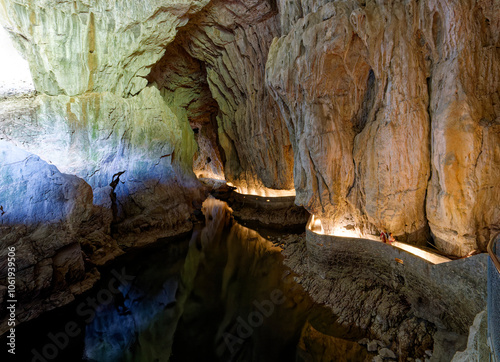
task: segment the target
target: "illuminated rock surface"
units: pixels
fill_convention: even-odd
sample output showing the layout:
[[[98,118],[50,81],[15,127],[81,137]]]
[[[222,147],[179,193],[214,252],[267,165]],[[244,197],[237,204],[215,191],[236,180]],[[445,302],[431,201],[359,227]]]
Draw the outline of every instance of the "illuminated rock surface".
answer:
[[[264,187],[275,189],[293,189],[293,154],[286,125],[274,100],[269,93],[265,85],[265,66],[269,47],[274,37],[279,35],[279,26],[275,11],[268,1],[260,0],[228,2],[217,0],[212,2],[199,13],[179,32],[174,45],[168,47],[165,56],[167,60],[171,51],[175,52],[178,46],[183,47],[187,53],[184,58],[191,57],[201,62],[206,69],[206,77],[213,99],[217,102],[218,110],[214,115],[217,119],[219,143],[224,151],[226,180],[237,186],[256,189]],[[162,67],[156,67],[156,72],[151,75],[152,80],[161,77],[173,77],[168,74],[177,71],[174,69],[163,69],[166,75],[161,76]]]
[[[149,68],[163,56],[165,46],[174,39],[177,28],[186,24],[190,16],[207,4],[209,0],[149,0],[138,3],[129,0],[118,3],[103,1],[78,1],[70,2],[59,0],[23,0],[9,1],[1,0],[0,5],[0,16],[4,25],[14,32],[18,43],[30,63],[35,86],[38,92],[54,95],[64,94],[72,96],[88,92],[100,92],[109,91],[122,96],[135,95],[148,84],[145,77],[149,72]]]
[[[426,0],[395,1],[259,0],[167,0],[127,1],[0,0],[0,19],[29,63],[37,96],[0,99],[0,140],[3,144],[1,203],[7,208],[0,221],[8,229],[2,237],[1,256],[12,243],[36,255],[19,269],[27,276],[40,275],[25,291],[52,299],[38,311],[67,303],[73,294],[72,285],[85,280],[85,271],[114,257],[124,249],[191,230],[195,212],[207,192],[196,176],[228,181],[243,193],[265,196],[297,195],[295,202],[321,221],[324,234],[347,233],[374,237],[383,229],[393,233],[400,242],[423,243],[430,240],[443,252],[461,257],[476,249],[483,251],[490,238],[500,230],[500,7],[496,1]],[[406,303],[397,303],[398,294],[381,290],[383,283],[367,291],[366,312],[376,305],[393,325],[388,326],[372,315],[364,321],[351,314],[347,322],[362,324],[376,334],[387,327],[400,347],[413,349],[412,340],[420,337],[418,349],[427,343],[433,327],[423,328]],[[471,313],[450,327],[463,333]],[[345,300],[345,291],[331,292],[332,299]],[[318,280],[310,288],[330,287]],[[19,156],[28,162],[7,162]],[[263,215],[270,223],[280,219]],[[358,283],[369,285],[368,276]]]
[[[500,18],[496,2],[426,1],[394,2],[383,4],[373,1],[362,2],[292,1],[279,1],[283,36],[272,44],[266,69],[267,81],[290,129],[295,159],[295,185],[298,203],[328,222],[327,228],[350,225],[372,235],[383,228],[399,237],[413,241],[424,240],[429,225],[438,247],[449,253],[463,255],[474,249],[484,249],[491,236],[499,230],[500,164],[499,85],[500,63],[498,50]]]
[[[93,187],[95,204],[111,206],[109,187],[115,174],[124,172],[115,186],[116,200],[116,210],[113,220],[116,224],[116,231],[122,234],[136,234],[141,231],[160,230],[152,239],[176,232],[189,230],[192,226],[188,220],[192,209],[191,201],[199,198],[200,186],[190,168],[196,147],[193,135],[187,123],[180,123],[165,102],[156,88],[146,88],[136,97],[124,98],[108,93],[89,93],[76,97],[39,95],[32,103],[6,100],[1,102],[0,117],[2,124],[0,136],[56,165],[62,172],[78,175]]]
[[[492,235],[499,230],[500,204],[499,54],[499,25],[498,6],[495,2],[447,3],[435,0],[381,5],[377,2],[279,1],[276,6],[266,1],[149,1],[140,5],[130,2],[115,7],[101,1],[93,4],[18,0],[3,3],[2,18],[30,63],[37,90],[41,93],[42,114],[49,114],[46,107],[56,106],[55,115],[67,123],[73,119],[85,123],[85,115],[78,108],[88,100],[96,110],[89,117],[109,130],[128,108],[120,106],[115,117],[112,111],[114,104],[129,104],[138,111],[170,108],[167,125],[183,134],[169,135],[166,148],[172,150],[182,140],[180,168],[192,170],[193,157],[197,176],[227,180],[245,189],[294,189],[297,193],[297,203],[326,221],[324,228],[355,227],[364,234],[376,234],[381,229],[389,230],[400,239],[420,243],[432,236],[437,247],[448,253],[462,256],[475,249],[483,250]],[[168,154],[157,148],[146,159],[149,171],[159,157]],[[96,158],[73,174],[91,173],[92,164],[99,166],[103,159]],[[130,154],[124,155],[126,165],[143,155],[133,146]],[[74,96],[70,109],[63,110],[61,96]],[[99,171],[94,178],[109,178],[109,174]],[[141,124],[133,113],[128,122]],[[158,86],[165,107],[154,89]],[[87,137],[88,129],[76,137]]]
[[[487,256],[483,254],[464,259],[433,265],[422,259],[399,251],[389,245],[369,240],[364,242],[357,239],[343,238],[338,241],[327,235],[314,235],[308,231],[306,236],[291,236],[283,240],[285,261],[299,276],[298,280],[316,302],[327,304],[338,317],[337,322],[349,330],[361,329],[369,338],[379,340],[383,345],[374,348],[386,347],[396,354],[399,360],[410,358],[427,358],[425,351],[434,349],[439,361],[449,361],[457,350],[463,350],[466,346],[466,334],[477,313],[485,308],[486,300],[486,284]]]

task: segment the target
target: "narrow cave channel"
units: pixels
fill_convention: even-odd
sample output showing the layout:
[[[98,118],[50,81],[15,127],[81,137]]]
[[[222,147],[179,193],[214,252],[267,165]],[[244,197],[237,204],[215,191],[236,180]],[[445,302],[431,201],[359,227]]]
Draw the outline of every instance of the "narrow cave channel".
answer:
[[[1,361],[177,362],[208,361],[261,362],[384,362],[467,362],[500,361],[500,302],[500,16],[496,2],[409,0],[404,2],[305,0],[212,0],[76,1],[0,0],[0,351]]]
[[[33,350],[24,350],[19,353],[20,360],[30,360],[34,350],[45,359],[57,350],[45,347],[54,342],[58,350],[56,360],[75,361],[82,359],[92,361],[161,361],[166,360],[181,361],[255,360],[262,361],[294,360],[297,355],[307,359],[318,353],[327,353],[332,359],[363,360],[376,354],[370,353],[356,342],[364,336],[361,331],[346,328],[337,322],[337,317],[328,309],[312,301],[296,279],[296,275],[284,265],[279,244],[296,241],[293,235],[262,229],[258,232],[240,225],[232,216],[232,212],[225,202],[210,197],[203,204],[205,223],[197,226],[191,235],[173,240],[162,240],[147,248],[126,254],[104,268],[100,282],[90,291],[68,305],[21,326],[18,330],[18,338],[32,341]],[[66,331],[81,331],[68,336]],[[318,344],[318,338],[328,340]]]

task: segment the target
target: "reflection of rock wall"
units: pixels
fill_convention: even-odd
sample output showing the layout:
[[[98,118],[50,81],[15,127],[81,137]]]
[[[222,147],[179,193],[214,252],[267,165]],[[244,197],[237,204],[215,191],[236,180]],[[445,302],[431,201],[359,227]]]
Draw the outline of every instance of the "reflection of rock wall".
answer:
[[[399,237],[415,241],[425,239],[429,225],[438,247],[450,253],[462,255],[477,247],[483,249],[493,233],[499,230],[500,210],[499,105],[498,98],[500,66],[498,48],[499,16],[494,4],[430,1],[420,2],[380,4],[369,0],[364,6],[353,2],[280,1],[282,37],[272,43],[266,69],[267,82],[288,126],[295,151],[295,186],[298,202],[327,222],[326,228],[355,226],[367,233],[376,233],[377,229],[388,229]]]
[[[311,308],[311,303],[299,285],[294,282],[294,276],[282,266],[280,249],[254,231],[240,226],[232,220],[230,208],[223,202],[210,198],[202,204],[207,224],[194,232],[189,243],[171,244],[135,257],[133,265],[127,264],[127,274],[136,277],[130,287],[119,287],[124,297],[124,304],[131,312],[120,314],[112,303],[100,309],[89,326],[86,338],[86,356],[98,360],[149,361],[168,361],[172,353],[178,360],[191,361],[207,360],[262,361],[293,360],[301,328]],[[265,305],[266,312],[258,326],[252,329],[250,335],[240,338],[237,329],[240,318],[247,319],[260,310],[255,308],[258,303]],[[281,302],[269,307],[271,295],[277,290]],[[239,339],[236,343],[231,343],[229,332]],[[181,252],[175,255],[177,249]]]
[[[220,176],[224,165],[226,179],[242,189],[292,189],[292,178],[299,203],[323,221],[326,231],[344,227],[371,234],[385,228],[401,239],[418,242],[427,239],[430,231],[440,249],[461,256],[476,248],[483,249],[493,234],[500,230],[499,39],[500,20],[497,3],[430,0],[402,2],[312,1],[223,1],[151,0],[141,3],[126,1],[121,3],[14,0],[0,2],[0,19],[7,26],[28,59],[40,96],[20,117],[2,108],[1,137],[50,161],[62,171],[80,176],[94,188],[94,202],[110,208],[110,184],[114,174],[125,171],[116,187],[116,219],[125,233],[171,228],[186,229],[192,199],[198,198],[198,184],[192,171],[193,156],[197,173]],[[189,125],[200,132],[195,137]]]

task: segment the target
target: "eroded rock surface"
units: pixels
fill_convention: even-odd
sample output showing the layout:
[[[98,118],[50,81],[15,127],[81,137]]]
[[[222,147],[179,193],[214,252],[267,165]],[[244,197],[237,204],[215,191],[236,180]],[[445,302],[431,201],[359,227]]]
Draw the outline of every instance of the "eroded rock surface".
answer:
[[[0,156],[3,162],[0,166],[0,193],[1,197],[0,222],[0,284],[7,286],[7,255],[10,247],[15,247],[16,271],[17,320],[21,322],[37,316],[44,311],[63,305],[73,300],[75,295],[80,294],[92,286],[99,275],[95,269],[85,267],[84,259],[92,258],[95,264],[101,264],[103,256],[108,259],[121,253],[115,241],[109,235],[110,212],[93,205],[92,188],[78,176],[62,174],[55,166],[48,164],[36,156],[13,146],[9,143],[0,140]],[[8,329],[5,314],[7,310],[3,304],[0,319],[0,335]],[[87,255],[82,251],[82,245],[93,244]],[[3,297],[6,292],[6,288],[2,293]],[[5,301],[11,298],[1,298]]]
[[[267,82],[288,126],[294,147],[297,202],[322,219],[327,232],[338,228],[357,229],[361,233],[374,234],[381,229],[391,230],[399,238],[414,241],[424,240],[430,229],[438,247],[449,253],[463,255],[474,249],[484,249],[486,243],[499,228],[500,165],[499,160],[499,98],[498,5],[491,2],[450,2],[432,1],[382,4],[377,2],[279,1],[283,36],[272,43],[266,68]]]
[[[172,111],[162,93],[146,79],[152,65],[162,58],[166,47],[174,38],[178,28],[186,24],[190,16],[202,9],[209,1],[153,1],[144,3],[128,2],[117,4],[102,2],[22,1],[0,2],[0,20],[16,41],[17,45],[29,62],[37,93],[36,97],[10,98],[0,101],[0,139],[33,155],[40,166],[26,165],[8,174],[13,186],[21,189],[3,188],[0,193],[0,200],[10,212],[4,215],[3,235],[9,240],[5,245],[14,245],[32,258],[18,275],[26,284],[26,291],[35,298],[32,303],[46,300],[36,312],[23,314],[33,306],[30,299],[21,299],[19,307],[19,320],[23,321],[37,315],[40,311],[68,303],[79,288],[76,283],[84,283],[88,265],[105,263],[121,252],[120,247],[139,246],[173,234],[189,231],[192,226],[189,215],[204,196],[204,188],[196,179],[192,169],[193,157],[198,148],[190,125]],[[11,147],[5,154],[10,157],[23,151]],[[23,202],[16,205],[11,196],[16,193]],[[85,212],[74,213],[68,207],[85,208]],[[0,167],[8,166],[6,156],[0,160]],[[31,181],[26,181],[26,169],[33,174]],[[36,182],[36,188],[28,189],[29,182]],[[31,221],[28,216],[43,218]]]
[[[216,117],[218,113],[217,103],[213,98],[208,85],[206,69],[203,63],[191,57],[177,41],[168,46],[164,56],[153,68],[148,78],[152,84],[159,88],[167,104],[181,122],[189,123],[193,131],[198,148],[194,156],[193,169],[198,178],[207,178],[224,180],[224,166],[225,156],[218,140],[217,123]]]
[[[191,15],[201,10],[210,1],[206,0],[149,0],[139,3],[127,0],[120,3],[101,1],[56,1],[17,0],[0,2],[0,17],[3,24],[13,33],[29,62],[37,91],[51,95],[63,94],[73,96],[87,92],[99,92],[108,91],[125,96],[136,94],[148,84],[145,77],[149,72],[149,68],[161,58],[165,50],[165,46],[174,39],[177,28],[186,24]]]
[[[382,229],[392,232],[398,239],[418,243],[433,238],[438,248],[448,253],[462,256],[485,245],[500,228],[500,5],[494,1],[429,0],[400,2],[303,0],[299,1],[149,0],[142,2],[0,0],[0,21],[9,30],[29,62],[38,96],[0,101],[0,140],[9,142],[8,158],[20,155],[20,149],[32,154],[25,163],[8,164],[6,155],[0,164],[21,196],[33,196],[13,220],[12,189],[4,188],[0,197],[10,229],[5,246],[15,242],[38,255],[26,264],[26,291],[48,290],[50,282],[67,292],[66,276],[76,283],[85,279],[77,249],[81,247],[89,258],[105,262],[116,248],[111,233],[126,247],[191,229],[190,213],[205,194],[197,176],[223,178],[251,194],[260,189],[297,190],[296,202],[320,219],[326,232],[344,229],[362,234],[376,234]],[[406,316],[407,304],[392,310],[394,325],[417,327],[417,321]],[[425,332],[398,334],[394,326],[393,335],[403,341],[426,337]],[[393,294],[382,294],[382,310],[395,301]],[[33,189],[26,177],[27,169],[38,182]],[[373,289],[369,301],[379,296]]]
[[[93,4],[20,0],[2,3],[2,19],[29,60],[43,107],[40,114],[63,119],[65,124],[85,124],[87,116],[107,131],[120,126],[122,116],[134,125],[132,134],[141,134],[137,127],[151,127],[134,111],[147,113],[145,117],[163,120],[172,132],[164,140],[166,145],[147,155],[144,170],[154,170],[155,161],[175,148],[182,171],[173,180],[190,178],[193,159],[197,176],[223,178],[250,193],[265,187],[278,190],[296,188],[297,202],[321,219],[328,233],[342,228],[373,235],[383,228],[400,239],[421,244],[431,237],[440,250],[460,256],[484,247],[499,228],[500,213],[499,44],[499,5],[492,1],[450,2],[436,0],[384,3],[373,1],[245,1],[149,1],[139,6],[130,2],[115,6],[99,2]],[[72,173],[93,175],[86,180],[94,187],[94,179],[111,177],[122,169],[92,174],[101,163],[108,164],[120,145],[115,145]],[[145,155],[134,146],[123,158],[126,166]],[[84,138],[97,130],[76,132],[74,138]],[[80,151],[72,149],[71,158]],[[56,165],[64,170],[64,161]]]
[[[450,360],[456,350],[465,349],[468,328],[473,322],[476,313],[484,308],[486,303],[486,286],[485,279],[487,259],[485,255],[479,255],[472,258],[431,266],[416,257],[400,257],[402,264],[395,261],[390,252],[374,251],[390,246],[383,244],[374,247],[362,241],[346,239],[334,246],[327,244],[329,236],[317,237],[316,247],[303,235],[286,237],[281,241],[284,246],[285,261],[298,275],[298,280],[316,302],[327,305],[337,317],[336,323],[345,327],[347,332],[362,330],[366,336],[380,342],[366,341],[368,350],[386,357],[395,353],[398,360],[405,361],[409,358],[425,360],[434,349],[438,360]],[[477,276],[484,281],[478,284]]]
[[[114,209],[114,223],[118,224],[116,230],[123,234],[137,234],[141,231],[163,230],[166,236],[174,231],[186,231],[190,229],[189,216],[193,208],[190,201],[202,198],[201,188],[191,169],[193,155],[196,150],[196,144],[189,124],[180,122],[167,105],[156,87],[148,87],[134,98],[123,98],[110,93],[89,93],[77,97],[40,95],[31,103],[25,101],[20,104],[6,100],[1,103],[0,118],[0,136],[55,165],[63,172],[76,175],[86,181],[94,189],[94,202]],[[109,204],[112,192],[108,189],[121,171],[120,179],[114,186],[114,205]]]
[[[261,0],[227,2],[218,0],[212,2],[193,18],[179,33],[176,42],[185,49],[190,56],[202,62],[206,66],[207,79],[213,99],[217,102],[219,110],[217,116],[219,142],[225,152],[225,179],[236,186],[254,190],[266,187],[273,189],[293,189],[293,154],[286,125],[273,99],[265,86],[265,65],[272,38],[279,35],[279,25],[276,11],[269,2]]]

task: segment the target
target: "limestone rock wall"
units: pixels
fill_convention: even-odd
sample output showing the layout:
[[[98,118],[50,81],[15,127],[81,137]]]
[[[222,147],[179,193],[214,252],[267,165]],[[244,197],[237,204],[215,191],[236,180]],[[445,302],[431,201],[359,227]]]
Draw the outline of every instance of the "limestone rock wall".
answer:
[[[225,153],[225,178],[236,186],[251,190],[255,190],[265,187],[275,189],[293,189],[293,153],[286,125],[273,99],[265,86],[265,65],[272,38],[279,35],[279,25],[276,10],[269,2],[261,0],[227,2],[218,0],[212,2],[191,20],[179,33],[177,41],[191,56],[205,64],[208,82],[212,96],[217,102],[219,110],[217,118],[219,141]]]
[[[483,247],[500,228],[499,5],[494,1],[411,0],[406,2],[301,0],[202,1],[172,0],[124,1],[119,4],[103,1],[16,0],[0,2],[0,17],[29,61],[39,97],[22,119],[5,118],[0,136],[56,165],[62,171],[77,175],[92,185],[96,204],[108,204],[114,193],[108,189],[116,174],[125,170],[115,188],[114,221],[129,222],[123,227],[127,232],[174,225],[189,217],[190,201],[199,197],[199,187],[192,169],[199,175],[216,175],[249,192],[264,188],[297,190],[297,203],[316,215],[327,232],[346,231],[372,235],[385,228],[401,240],[420,243],[432,236],[439,249],[458,256]]]
[[[339,229],[355,230],[360,233],[375,234],[381,229],[389,230],[401,239],[412,241],[425,240],[429,228],[438,247],[452,254],[463,255],[474,249],[483,249],[491,236],[499,230],[500,165],[499,158],[499,95],[498,6],[494,2],[428,1],[391,2],[363,1],[330,2],[326,1],[285,1],[278,1],[283,36],[273,41],[266,67],[266,81],[287,123],[294,149],[297,202],[322,219],[326,232],[334,232]]]
[[[107,207],[113,212],[113,231],[136,238],[138,234],[151,233],[151,240],[164,234],[188,230],[191,226],[189,219],[193,207],[192,200],[199,201],[203,193],[193,171],[193,157],[198,147],[188,122],[170,106],[162,93],[146,79],[153,65],[161,59],[168,44],[173,41],[178,28],[186,24],[191,16],[202,9],[209,1],[154,1],[140,2],[125,1],[118,4],[106,2],[18,1],[0,2],[0,21],[11,33],[18,46],[29,61],[38,95],[23,112],[24,102],[5,101],[0,109],[0,138],[5,139],[55,165],[62,171],[83,178],[93,189],[95,204]]]
[[[432,69],[430,113],[432,117],[432,157],[431,161],[432,171],[427,200],[427,213],[431,229],[439,246],[455,253],[463,253],[477,246],[484,250],[488,242],[500,229],[500,49],[499,34],[500,8],[498,2],[466,2],[454,1],[450,10],[446,2],[433,3],[434,14],[432,25],[432,34],[435,44],[435,64]]]
[[[93,204],[91,187],[80,178],[73,175],[62,174],[56,167],[45,162],[38,157],[18,148],[7,142],[0,140],[0,193],[1,197],[0,224],[0,305],[2,309],[0,316],[0,334],[8,330],[6,306],[7,296],[7,254],[10,248],[15,247],[16,263],[16,284],[15,295],[18,302],[17,319],[22,322],[35,317],[45,311],[72,301],[75,295],[80,294],[92,286],[98,276],[98,272],[87,264],[89,256],[92,256],[93,262],[99,264],[121,252],[114,240],[109,237],[110,216],[108,211]]]
[[[159,88],[168,106],[180,121],[191,126],[198,148],[194,156],[193,169],[198,178],[224,179],[224,154],[219,144],[216,117],[218,113],[217,103],[212,96],[208,84],[206,70],[204,64],[190,56],[184,49],[178,40],[168,46],[164,56],[152,69],[147,79],[154,85]]]
[[[72,96],[87,92],[99,92],[108,91],[125,96],[134,95],[147,85],[146,77],[149,72],[149,68],[161,58],[165,50],[166,45],[174,39],[177,28],[186,24],[190,16],[205,6],[210,0],[150,0],[138,2],[129,0],[119,2],[101,1],[23,0],[9,1],[0,1],[0,21],[9,28],[28,59],[37,91],[51,95],[63,94]]]
[[[153,229],[169,233],[178,228],[190,227],[189,217],[192,209],[191,200],[200,198],[199,186],[191,169],[192,161],[196,146],[193,135],[188,123],[181,123],[166,104],[158,89],[149,86],[134,98],[123,98],[110,93],[88,93],[77,97],[40,95],[26,108],[5,102],[0,117],[1,124],[0,137],[39,156],[44,160],[58,166],[61,171],[81,177],[93,188],[95,204],[114,209],[114,223],[118,223],[117,232],[135,234]],[[116,201],[112,206],[110,185],[116,174],[123,172],[114,190]],[[19,113],[19,117],[13,117],[16,108]]]

